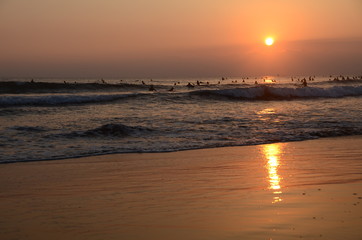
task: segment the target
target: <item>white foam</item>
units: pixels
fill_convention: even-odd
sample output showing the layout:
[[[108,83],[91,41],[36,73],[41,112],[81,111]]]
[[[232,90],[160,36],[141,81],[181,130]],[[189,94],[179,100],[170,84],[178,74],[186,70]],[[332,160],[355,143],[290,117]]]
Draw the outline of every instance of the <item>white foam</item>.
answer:
[[[33,105],[37,106],[46,105],[54,105],[75,104],[88,103],[99,102],[103,102],[112,101],[132,96],[135,96],[139,94],[112,94],[108,95],[102,94],[104,95],[56,95],[34,96],[0,96],[0,106],[10,106]]]
[[[239,88],[219,90],[207,91],[202,93],[207,93],[237,98],[256,99],[261,99],[271,97],[284,99],[295,98],[313,98],[320,97],[333,98],[337,98],[349,96],[362,96],[362,86],[336,86],[329,88],[306,87],[300,88],[281,88],[275,87],[262,86],[258,87],[244,88]]]

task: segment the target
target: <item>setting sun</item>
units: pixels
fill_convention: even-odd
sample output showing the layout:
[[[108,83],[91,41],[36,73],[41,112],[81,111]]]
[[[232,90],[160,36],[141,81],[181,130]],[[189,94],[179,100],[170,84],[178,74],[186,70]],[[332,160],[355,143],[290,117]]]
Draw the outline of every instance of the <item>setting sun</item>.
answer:
[[[270,46],[274,44],[274,39],[271,37],[267,37],[265,40],[265,44],[268,46]]]

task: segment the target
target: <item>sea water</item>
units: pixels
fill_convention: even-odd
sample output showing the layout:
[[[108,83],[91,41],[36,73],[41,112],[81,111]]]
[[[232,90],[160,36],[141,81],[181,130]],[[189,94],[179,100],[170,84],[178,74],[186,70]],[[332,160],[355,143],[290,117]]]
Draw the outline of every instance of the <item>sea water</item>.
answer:
[[[250,145],[279,142],[297,141],[325,137],[362,135],[362,77],[358,76],[343,77],[339,76],[321,77],[268,77],[259,77],[156,79],[0,79],[0,162],[4,163],[9,162],[58,159],[116,153],[166,152],[192,149]],[[303,86],[302,78],[306,78],[307,86]]]

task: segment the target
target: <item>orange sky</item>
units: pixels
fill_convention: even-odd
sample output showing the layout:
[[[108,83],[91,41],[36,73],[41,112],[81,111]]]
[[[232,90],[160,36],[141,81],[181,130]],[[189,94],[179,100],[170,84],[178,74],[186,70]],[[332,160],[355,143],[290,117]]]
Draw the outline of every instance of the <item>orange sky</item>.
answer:
[[[186,0],[180,1],[152,0],[0,0],[0,76],[71,76],[156,77],[242,75],[253,75],[278,74],[287,75],[306,74],[362,74],[362,1],[358,0],[276,0],[272,1],[268,0]],[[267,47],[263,44],[264,38],[270,34],[277,40],[273,47]]]

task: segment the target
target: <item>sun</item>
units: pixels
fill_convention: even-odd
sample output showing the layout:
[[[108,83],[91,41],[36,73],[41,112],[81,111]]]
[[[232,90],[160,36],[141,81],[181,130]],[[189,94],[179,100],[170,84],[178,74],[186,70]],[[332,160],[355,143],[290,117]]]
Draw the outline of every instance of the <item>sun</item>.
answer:
[[[268,46],[270,46],[274,44],[274,39],[271,37],[267,37],[265,40],[265,44]]]

